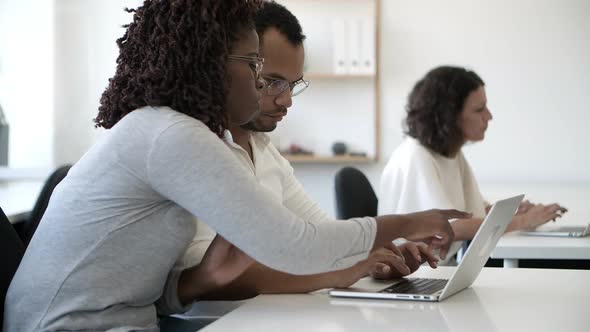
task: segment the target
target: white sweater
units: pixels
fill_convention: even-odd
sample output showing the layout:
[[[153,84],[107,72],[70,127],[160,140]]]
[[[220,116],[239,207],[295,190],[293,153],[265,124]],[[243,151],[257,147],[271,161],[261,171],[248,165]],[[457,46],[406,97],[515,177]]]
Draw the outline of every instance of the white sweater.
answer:
[[[474,175],[462,152],[458,153],[454,158],[448,158],[433,152],[420,144],[415,138],[407,137],[393,153],[382,174],[378,208],[379,214],[400,214],[411,213],[435,208],[442,209],[456,209],[473,213],[475,218],[483,218],[485,214],[485,202],[480,192]],[[459,249],[459,244],[455,243],[449,255],[453,255]]]
[[[252,132],[249,140],[253,155],[254,162],[245,150],[234,142],[230,132],[226,131],[224,140],[226,144],[236,157],[238,161],[243,167],[243,171],[253,175],[259,184],[269,190],[273,195],[274,199],[304,221],[313,223],[336,221],[331,218],[311,199],[295,176],[293,168],[274,146],[266,133]],[[206,224],[198,219],[194,238],[181,261],[180,266],[189,267],[200,263],[207,249],[217,234]]]
[[[165,314],[183,310],[177,298],[177,283],[181,271],[172,268],[183,253],[194,235],[194,215],[204,221],[216,231],[256,260],[272,268],[296,274],[315,273],[347,267],[366,257],[373,244],[376,232],[376,222],[370,218],[315,224],[300,219],[274,199],[273,195],[255,181],[254,177],[243,170],[225,144],[200,121],[167,108],[146,107],[129,113],[80,159],[54,192],[44,216],[26,252],[7,294],[4,319],[4,331],[107,330],[126,331],[130,330],[157,331],[156,310]]]

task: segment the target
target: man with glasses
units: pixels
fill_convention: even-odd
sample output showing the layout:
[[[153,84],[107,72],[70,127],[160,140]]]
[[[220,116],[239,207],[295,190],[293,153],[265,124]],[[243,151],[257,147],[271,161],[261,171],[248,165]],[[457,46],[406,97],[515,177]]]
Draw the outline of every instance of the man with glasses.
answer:
[[[256,15],[256,27],[260,40],[260,56],[265,59],[261,74],[267,85],[262,93],[261,112],[256,118],[244,125],[232,124],[225,138],[227,144],[244,166],[245,171],[251,172],[264,187],[272,192],[283,205],[309,223],[335,222],[312,201],[294,175],[293,169],[289,163],[270,142],[269,137],[264,133],[273,131],[287,113],[292,104],[293,98],[303,92],[310,85],[303,77],[304,60],[303,33],[298,21],[285,7],[274,2],[268,2]],[[241,299],[264,293],[300,293],[335,287],[347,287],[369,273],[377,277],[388,278],[406,275],[416,270],[420,262],[429,262],[434,268],[437,260],[427,246],[408,243],[399,249],[393,246],[387,249],[380,249],[366,260],[348,269],[320,274],[303,276],[292,275],[276,271],[256,263],[231,285],[217,294],[211,294],[210,299]],[[186,268],[198,264],[215,235],[214,231],[198,220],[195,238],[179,264]],[[376,263],[384,260],[378,260],[379,255],[389,255],[388,264]],[[398,264],[391,264],[391,255],[394,259],[399,259]],[[263,62],[252,58],[252,65]]]

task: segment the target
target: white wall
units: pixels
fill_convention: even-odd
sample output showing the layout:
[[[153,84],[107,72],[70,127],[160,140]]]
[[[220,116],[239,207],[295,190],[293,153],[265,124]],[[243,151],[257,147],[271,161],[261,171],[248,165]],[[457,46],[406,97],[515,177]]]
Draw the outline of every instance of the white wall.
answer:
[[[53,1],[23,0],[0,0],[0,101],[10,126],[9,149],[9,166],[20,168],[46,168],[51,166],[53,162],[52,150],[53,146],[53,83],[54,73],[53,68],[54,32]]]
[[[462,0],[444,1],[430,0],[414,1],[382,0],[381,55],[381,160],[377,165],[359,166],[369,177],[374,186],[378,191],[380,172],[391,153],[401,141],[402,134],[401,125],[406,97],[413,84],[430,69],[440,64],[456,64],[474,68],[487,83],[489,105],[495,118],[491,124],[485,142],[466,148],[466,154],[480,180],[485,195],[486,188],[497,188],[494,192],[505,191],[533,190],[551,192],[557,185],[579,187],[588,194],[578,198],[587,201],[590,196],[590,130],[590,104],[588,98],[590,91],[590,0],[556,0],[484,1]],[[313,197],[328,211],[333,211],[333,176],[340,166],[320,165],[296,165],[296,174]],[[569,206],[585,207],[574,195],[565,201],[559,197],[553,198]],[[499,190],[494,183],[502,183],[505,190]]]
[[[570,191],[578,193],[560,201],[569,206],[587,206],[579,202],[588,199],[590,191],[590,155],[586,146],[590,141],[587,125],[590,121],[590,108],[587,100],[590,84],[590,0],[522,0],[518,1],[452,0],[446,1],[426,0],[416,1],[382,0],[381,57],[381,162],[370,165],[359,165],[377,190],[380,172],[391,153],[402,140],[401,124],[406,97],[414,82],[432,67],[442,64],[457,64],[474,68],[486,81],[490,106],[495,116],[485,142],[467,148],[466,153],[480,180],[484,193],[489,190],[491,199],[499,192],[528,191],[546,192],[536,196],[545,199],[557,186],[577,188]],[[132,18],[121,10],[124,5],[137,5],[138,1],[55,0],[56,28],[55,90],[59,92],[55,112],[55,139],[50,125],[54,120],[44,109],[52,104],[44,93],[52,84],[46,58],[51,59],[51,19],[39,11],[53,11],[51,5],[33,0],[0,0],[0,101],[9,114],[13,133],[19,128],[37,139],[19,138],[30,153],[11,157],[19,165],[71,162],[79,158],[95,139],[97,132],[90,121],[96,114],[98,99],[114,69],[117,50],[114,41],[124,32],[118,26]],[[333,212],[333,177],[340,165],[295,165],[296,173],[310,194],[329,212]],[[8,76],[21,87],[34,87],[38,92],[33,99],[27,94],[17,99],[24,113],[12,111],[15,102],[5,98],[13,93],[13,83],[7,84]],[[15,54],[31,58],[30,68],[11,66]],[[29,44],[10,37],[19,27],[27,40],[42,39],[41,44]],[[44,75],[21,75],[19,69]],[[37,18],[32,28],[25,25]],[[52,139],[57,148],[52,156]],[[3,56],[9,49],[13,57]]]
[[[123,24],[129,23],[132,19],[132,15],[123,11],[125,7],[137,7],[139,0],[103,0],[99,1],[85,0],[56,0],[56,60],[55,137],[55,147],[54,154],[56,164],[75,163],[93,143],[104,130],[94,128],[93,120],[96,116],[101,95],[115,71],[118,48],[115,41],[124,34]]]
[[[123,35],[122,25],[131,21],[132,16],[122,10],[125,6],[136,7],[142,0],[42,0],[0,0],[0,102],[6,114],[10,127],[9,165],[13,170],[2,170],[1,177],[30,176],[43,178],[48,170],[58,165],[75,162],[92,144],[102,131],[94,128],[92,120],[96,115],[100,97],[115,69],[115,62],[118,52],[115,40]]]

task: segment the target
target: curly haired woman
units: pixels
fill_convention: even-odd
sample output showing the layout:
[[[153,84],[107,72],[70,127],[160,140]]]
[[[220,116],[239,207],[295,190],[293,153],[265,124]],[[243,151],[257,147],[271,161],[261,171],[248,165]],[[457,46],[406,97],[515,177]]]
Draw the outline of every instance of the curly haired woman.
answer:
[[[251,257],[272,268],[295,274],[307,274],[345,268],[365,259],[372,250],[386,245],[397,237],[430,241],[433,245],[448,248],[454,236],[447,219],[466,215],[457,211],[429,211],[415,215],[352,219],[347,221],[316,224],[303,222],[278,202],[243,169],[221,139],[230,123],[245,124],[259,111],[260,90],[264,85],[259,76],[263,60],[258,57],[259,40],[253,25],[253,13],[261,6],[258,0],[148,0],[137,10],[123,37],[117,41],[120,49],[116,71],[102,97],[96,124],[110,130],[76,164],[54,192],[44,216],[28,247],[6,297],[4,331],[106,330],[127,331],[159,331],[157,315],[183,312],[192,301],[210,298],[212,293],[230,283],[252,263]],[[172,268],[195,234],[193,215],[202,220],[218,233],[199,265],[183,270]]]
[[[409,213],[434,208],[452,208],[472,212],[473,218],[455,220],[452,224],[456,240],[469,240],[474,237],[485,216],[488,207],[479,190],[477,182],[469,165],[462,152],[462,148],[469,142],[482,141],[492,116],[487,104],[484,81],[474,72],[460,67],[442,66],[429,71],[414,87],[408,98],[407,115],[405,120],[407,137],[393,153],[382,174],[379,207],[379,214],[392,213]],[[567,210],[557,204],[543,205],[524,202],[506,231],[534,228],[559,217]],[[460,246],[459,241],[453,245],[449,254],[454,254]]]

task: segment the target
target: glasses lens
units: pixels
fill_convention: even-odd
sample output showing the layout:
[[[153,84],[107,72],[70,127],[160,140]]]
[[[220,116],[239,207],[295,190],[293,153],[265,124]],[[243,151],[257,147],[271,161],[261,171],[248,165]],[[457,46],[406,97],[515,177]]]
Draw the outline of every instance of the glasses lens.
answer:
[[[292,94],[292,96],[296,96],[300,94],[309,86],[309,82],[305,81],[301,81],[293,87]]]
[[[263,64],[260,62],[259,61],[256,65],[256,78],[259,79],[260,79],[261,73],[263,68]]]
[[[273,96],[279,95],[288,90],[289,88],[289,84],[287,81],[283,80],[275,80],[268,86],[267,93],[268,95]]]

